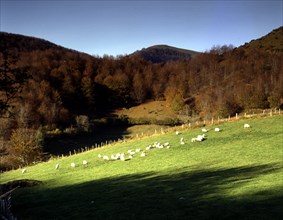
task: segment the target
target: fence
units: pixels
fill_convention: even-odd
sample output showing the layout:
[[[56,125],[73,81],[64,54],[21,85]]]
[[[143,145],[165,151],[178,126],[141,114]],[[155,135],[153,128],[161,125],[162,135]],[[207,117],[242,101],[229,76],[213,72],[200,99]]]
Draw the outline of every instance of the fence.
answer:
[[[0,196],[0,218],[3,220],[17,220],[17,218],[12,214],[11,210],[12,196],[12,192],[18,188],[18,187],[15,188],[7,192]]]
[[[172,127],[162,128],[159,130],[155,129],[155,131],[150,133],[140,133],[128,138],[124,137],[123,139],[114,140],[110,140],[103,142],[99,143],[95,143],[95,144],[89,147],[80,148],[72,151],[71,152],[70,150],[68,155],[62,155],[62,157],[67,156],[71,156],[72,154],[76,154],[80,153],[94,149],[103,147],[111,145],[116,143],[120,143],[137,140],[143,137],[147,137],[150,136],[163,134],[179,130],[179,131],[187,129],[190,129],[198,127],[202,127],[206,125],[213,125],[213,124],[217,125],[226,122],[230,122],[237,121],[243,119],[257,118],[264,117],[269,117],[277,115],[281,115],[281,110],[279,109],[267,109],[265,110],[252,110],[249,112],[238,114],[232,117],[230,116],[227,118],[219,118],[221,117],[199,120],[195,120],[191,122],[185,123],[180,126],[176,126]],[[58,156],[59,160],[60,156]]]

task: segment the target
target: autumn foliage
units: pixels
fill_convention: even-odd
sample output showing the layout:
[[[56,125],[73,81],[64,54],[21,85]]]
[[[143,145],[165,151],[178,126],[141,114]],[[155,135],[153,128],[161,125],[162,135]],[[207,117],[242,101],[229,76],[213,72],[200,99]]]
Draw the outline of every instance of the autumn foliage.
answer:
[[[215,46],[209,51],[200,54],[189,60],[179,60],[157,63],[153,63],[135,55],[119,56],[115,57],[109,56],[97,57],[64,48],[42,40],[16,35],[0,33],[1,42],[6,46],[5,50],[0,51],[1,71],[12,73],[16,69],[29,74],[27,78],[22,84],[18,94],[13,94],[12,100],[9,104],[10,123],[8,127],[13,130],[18,128],[35,129],[42,127],[49,129],[62,128],[76,124],[77,116],[85,115],[89,120],[109,115],[114,108],[127,107],[144,102],[149,99],[154,100],[166,100],[167,106],[177,113],[182,114],[189,114],[196,113],[203,118],[208,118],[216,116],[224,117],[238,113],[243,110],[254,108],[277,108],[282,107],[283,93],[283,76],[282,49],[272,46],[264,47],[254,46],[256,42],[237,48],[230,46]],[[18,59],[11,66],[7,65],[7,58],[4,51],[10,54],[17,54]],[[5,104],[5,92],[2,85],[0,90],[1,104]],[[278,41],[282,40],[283,27],[274,30],[278,36]],[[270,42],[265,37],[261,42]],[[274,34],[269,35],[275,39]]]

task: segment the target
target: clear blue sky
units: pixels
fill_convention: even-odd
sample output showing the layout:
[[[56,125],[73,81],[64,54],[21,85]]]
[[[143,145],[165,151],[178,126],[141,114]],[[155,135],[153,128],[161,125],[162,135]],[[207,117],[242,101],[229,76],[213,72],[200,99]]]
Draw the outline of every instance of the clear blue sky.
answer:
[[[119,0],[107,1],[87,0],[29,0],[1,0],[0,31],[15,33],[42,38],[65,47],[95,55],[120,55],[129,54],[137,50],[157,44],[164,44],[199,51],[205,51],[215,45],[231,44],[238,46],[263,36],[282,25],[283,0],[256,0],[252,1],[228,0],[219,1],[213,0],[206,1],[202,0],[196,1],[190,0],[174,1],[162,0],[158,1],[140,0],[125,1]]]

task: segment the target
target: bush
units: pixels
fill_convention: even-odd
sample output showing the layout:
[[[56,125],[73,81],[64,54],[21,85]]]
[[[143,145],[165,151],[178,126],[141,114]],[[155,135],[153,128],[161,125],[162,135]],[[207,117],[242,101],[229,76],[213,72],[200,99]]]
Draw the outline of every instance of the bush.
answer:
[[[79,130],[79,131],[88,132],[90,131],[90,126],[89,117],[85,115],[80,115],[76,117],[76,120],[77,126]]]
[[[14,130],[12,134],[10,140],[8,148],[7,146],[7,151],[8,155],[13,162],[14,163],[10,164],[16,166],[21,165],[25,166],[37,161],[41,160],[43,155],[42,152],[42,143],[44,138],[42,133],[40,130],[36,130],[23,128],[19,128],[19,129]]]

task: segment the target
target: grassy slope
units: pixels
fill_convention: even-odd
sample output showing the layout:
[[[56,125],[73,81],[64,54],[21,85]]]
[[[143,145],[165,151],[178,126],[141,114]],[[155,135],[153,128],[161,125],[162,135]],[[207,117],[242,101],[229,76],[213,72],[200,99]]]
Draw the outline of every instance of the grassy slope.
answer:
[[[27,174],[21,174],[20,170],[13,171],[1,174],[0,184],[17,179],[32,179],[44,181],[44,184],[36,187],[19,189],[15,193],[13,207],[16,215],[22,219],[209,219],[213,218],[274,219],[278,219],[283,215],[281,210],[283,193],[282,170],[283,146],[283,116],[275,116],[267,119],[252,119],[245,121],[252,125],[251,130],[244,130],[243,125],[244,121],[240,121],[219,125],[222,131],[218,133],[211,129],[215,126],[209,127],[206,141],[197,143],[191,143],[190,139],[200,133],[200,129],[182,131],[180,136],[173,133],[145,138],[90,151],[74,156],[48,162],[29,167]],[[170,142],[171,149],[152,149],[146,157],[135,157],[129,161],[116,161],[110,162],[102,161],[97,157],[98,153],[109,155],[119,152],[125,152],[129,149],[144,148],[155,141]],[[84,168],[80,163],[85,159],[89,161],[88,167]],[[73,170],[69,164],[74,161],[80,165]],[[182,136],[186,140],[186,145],[180,145],[179,141]],[[60,170],[55,170],[55,163],[60,163]]]
[[[128,109],[122,109],[115,112],[115,114],[120,115],[125,115],[129,117],[130,118],[144,118],[161,120],[165,120],[165,119],[177,117],[177,115],[168,108],[165,101],[149,101],[149,102],[141,104],[137,106],[132,107]]]

